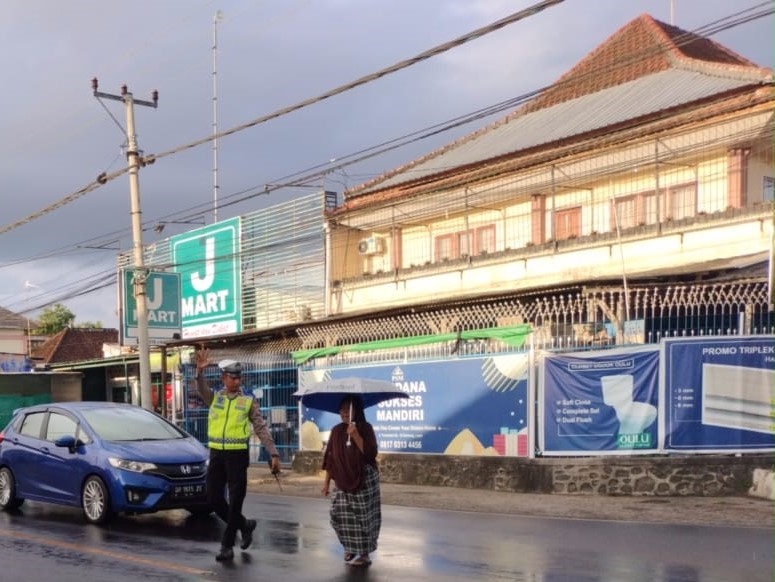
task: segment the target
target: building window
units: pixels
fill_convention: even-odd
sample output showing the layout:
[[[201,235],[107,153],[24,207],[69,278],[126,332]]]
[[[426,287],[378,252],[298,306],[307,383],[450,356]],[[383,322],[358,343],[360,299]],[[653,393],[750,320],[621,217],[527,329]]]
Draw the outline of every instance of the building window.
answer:
[[[628,196],[619,197],[615,199],[613,209],[615,213],[611,218],[611,231],[615,231],[618,223],[619,229],[623,230],[645,225],[656,224],[658,220],[657,201],[657,197],[655,191],[650,191]]]
[[[452,234],[435,237],[435,257],[436,261],[448,260],[455,257],[454,244],[454,239]]]
[[[578,237],[581,233],[581,207],[576,207],[557,211],[555,215],[556,224],[555,235],[557,240],[561,240]]]
[[[475,239],[476,243],[476,254],[491,253],[496,252],[496,233],[495,224],[476,228],[476,235]]]
[[[657,197],[655,192],[641,194],[642,204],[642,215],[639,224],[655,224],[659,221],[659,216],[657,202]]]
[[[768,201],[772,202],[774,198],[773,194],[775,190],[775,181],[772,177],[766,176],[763,179],[762,197],[763,201],[767,202]]]
[[[614,216],[612,222],[612,230],[616,230],[617,226],[621,230],[638,226],[642,221],[639,210],[639,196],[629,196],[616,199],[614,203]]]
[[[473,229],[442,235],[435,237],[435,261],[440,261],[454,259],[486,253],[494,253],[496,248],[495,239],[495,225],[488,225]]]
[[[695,216],[697,207],[697,192],[696,183],[691,183],[669,187],[667,190],[667,197],[668,211],[666,217],[674,220],[678,220]]]
[[[473,246],[473,231],[467,231],[456,233],[457,239],[457,257],[463,257],[469,256],[472,254]]]

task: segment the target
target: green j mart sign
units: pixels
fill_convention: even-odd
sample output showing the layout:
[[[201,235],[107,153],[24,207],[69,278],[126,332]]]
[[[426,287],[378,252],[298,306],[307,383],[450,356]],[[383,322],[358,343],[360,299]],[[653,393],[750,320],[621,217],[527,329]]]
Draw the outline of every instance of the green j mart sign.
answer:
[[[240,282],[240,219],[237,217],[169,238],[175,271],[181,275],[181,308],[182,338],[191,338],[236,333],[242,330]]]
[[[160,341],[173,339],[176,334],[181,334],[180,274],[168,272],[147,272],[145,284],[148,328],[148,336],[150,341]],[[134,293],[134,285],[137,277],[134,269],[124,269],[122,273],[122,307],[123,311],[122,324],[122,337],[124,345],[136,344],[138,340],[138,328],[137,303]]]

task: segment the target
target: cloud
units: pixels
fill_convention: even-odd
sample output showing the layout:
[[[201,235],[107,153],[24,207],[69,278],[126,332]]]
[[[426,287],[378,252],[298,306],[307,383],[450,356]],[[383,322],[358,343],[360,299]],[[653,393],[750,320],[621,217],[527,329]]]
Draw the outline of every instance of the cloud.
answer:
[[[45,0],[6,3],[0,29],[3,38],[4,106],[0,113],[0,228],[57,201],[93,180],[101,172],[124,168],[125,110],[120,102],[94,99],[89,80],[97,75],[101,92],[118,93],[123,82],[137,99],[149,99],[152,89],[160,90],[159,109],[136,107],[138,143],[145,154],[164,151],[213,134],[213,17],[218,3],[187,0],[138,0],[129,6],[96,0],[51,3]],[[594,3],[566,2],[409,68],[291,114],[218,140],[219,180],[221,197],[274,182],[279,178],[548,85],[628,21],[645,12],[668,22],[670,5],[662,0],[599,0]],[[501,0],[393,0],[386,2],[288,0],[279,4],[244,1],[223,5],[224,19],[218,24],[217,79],[218,129],[230,128],[308,98],[415,55],[534,4]],[[64,297],[115,269],[115,249],[131,249],[128,179],[124,176],[38,220],[0,236],[0,305],[13,310],[24,310],[23,282],[29,280]],[[150,223],[170,214],[197,207],[212,220],[214,147],[208,143],[161,160],[140,172],[142,219]],[[463,128],[365,162],[332,177],[348,188],[446,143],[478,127]],[[716,39],[752,60],[772,67],[771,45],[759,41],[771,35],[772,17],[722,32]],[[676,25],[691,30],[745,8],[724,0],[683,0],[675,2]],[[117,290],[109,285],[104,290],[62,301],[77,315],[77,321],[98,320],[116,328]],[[283,191],[223,210],[219,219],[254,210],[294,193]],[[152,229],[144,233],[145,242],[155,241]]]

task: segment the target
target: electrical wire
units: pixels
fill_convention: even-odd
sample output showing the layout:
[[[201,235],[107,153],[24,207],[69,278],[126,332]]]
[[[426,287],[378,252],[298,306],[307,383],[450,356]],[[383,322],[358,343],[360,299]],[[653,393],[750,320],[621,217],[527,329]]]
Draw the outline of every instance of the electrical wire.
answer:
[[[253,187],[231,195],[225,199],[235,198],[227,204],[237,204],[257,195],[265,194],[280,188],[299,187],[334,171],[405,145],[441,133],[450,129],[514,107],[526,102],[553,85],[551,85],[482,109],[473,113],[408,134],[359,151],[336,160],[337,164],[325,163],[291,174],[278,180],[280,184],[269,187],[265,185]],[[705,35],[715,34],[774,13],[771,3],[765,2],[703,26],[693,32],[680,35],[673,39],[676,44],[684,44],[696,40],[696,35],[701,32]],[[108,175],[104,173],[95,181],[52,207],[56,209],[72,200],[71,196],[76,195],[80,196],[95,189],[110,179],[126,172],[126,168]],[[82,289],[69,296],[82,295],[115,284],[115,269],[109,274],[104,274],[104,279],[98,284],[84,283]],[[255,121],[222,133],[226,135],[254,125]],[[194,146],[189,144],[161,154],[154,159]],[[46,258],[63,253],[60,249],[35,258]],[[194,208],[167,215],[171,217],[198,208]],[[86,243],[97,241],[106,235],[89,239]],[[18,261],[0,266],[7,266],[27,261]],[[376,73],[363,79],[371,77],[378,78]],[[618,63],[617,66],[623,66],[630,63]],[[213,137],[195,143],[204,143]],[[641,59],[652,55],[641,55]],[[759,9],[766,6],[766,10]],[[7,230],[0,230],[1,234]],[[123,230],[116,233],[127,232]]]
[[[277,186],[256,186],[222,198],[221,206],[226,207],[243,202],[256,195],[257,190],[261,194],[267,194],[280,188],[304,185],[310,181],[321,178],[327,173],[387,152],[488,115],[492,115],[525,102],[548,89],[561,86],[563,81],[540,88],[476,112],[471,116],[463,116],[439,126],[433,126],[416,139],[399,138],[361,151],[365,154],[358,157],[359,152],[351,154],[335,165],[328,163],[313,166],[307,174],[292,182],[286,181],[306,171],[295,173],[275,181],[281,184]],[[672,39],[677,46],[682,46],[696,40],[697,35],[711,35],[772,14],[775,10],[770,2],[763,2],[749,8],[738,11],[726,17],[704,25],[692,32],[687,32]],[[29,219],[37,218],[72,201],[98,187],[94,183],[40,212],[30,215]],[[611,67],[590,71],[585,75],[590,77],[630,65],[638,59],[654,57],[655,51],[646,51],[626,61],[620,61]],[[526,12],[522,11],[440,46],[455,46],[463,39],[473,35],[482,36],[482,31],[492,27],[502,28],[504,22]],[[211,140],[215,137],[211,136],[150,158],[157,159]],[[226,131],[218,135],[226,135],[251,126],[263,119],[275,118],[280,112],[276,112],[270,115]],[[129,170],[125,168],[109,174],[102,174],[98,180],[110,181]],[[0,235],[29,221],[24,219],[0,230]],[[420,58],[416,57],[383,70],[388,70]],[[210,205],[208,203],[191,208],[195,211]],[[328,93],[333,93],[358,82],[353,82]],[[362,79],[381,76],[380,71]],[[669,52],[669,48],[661,47],[656,52]],[[292,106],[279,111],[291,110],[298,106]],[[436,48],[421,54],[430,53],[440,49]],[[572,82],[578,82],[581,78],[576,76]],[[318,173],[314,171],[322,168],[326,168]],[[416,136],[416,132],[407,137]]]
[[[544,0],[532,6],[438,46],[398,63],[335,88],[320,95],[283,108],[248,122],[175,148],[143,158],[143,163],[153,163],[158,160],[236,133],[309,106],[391,74],[493,32],[513,23],[536,14],[554,5],[564,2],[564,0]],[[4,227],[0,228],[1,235],[43,216],[71,202],[128,172],[129,167],[109,173],[102,173],[94,180],[79,190],[68,195],[59,201]]]

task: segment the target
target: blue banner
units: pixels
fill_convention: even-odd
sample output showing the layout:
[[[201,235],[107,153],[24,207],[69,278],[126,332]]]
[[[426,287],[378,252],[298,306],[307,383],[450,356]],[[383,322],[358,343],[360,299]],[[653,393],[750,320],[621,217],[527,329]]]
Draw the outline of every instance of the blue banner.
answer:
[[[644,346],[633,348],[621,348],[604,351],[563,354],[545,354],[541,370],[539,401],[541,405],[543,424],[539,446],[544,455],[567,455],[597,453],[614,451],[620,454],[653,453],[658,445],[658,394],[659,352],[656,346]]]
[[[527,388],[527,353],[442,361],[303,371],[299,371],[299,386],[306,386],[318,380],[359,376],[365,378],[390,381],[407,393],[410,398],[384,402],[366,410],[366,418],[374,426],[380,452],[438,453],[460,455],[492,455],[529,456]],[[325,445],[329,430],[340,421],[338,415],[302,407],[301,444],[302,449],[317,449]]]
[[[773,390],[775,383],[775,338],[771,336],[667,339],[663,340],[665,431],[664,449],[671,450],[709,452],[738,452],[756,450],[772,450],[775,446],[775,412]]]

